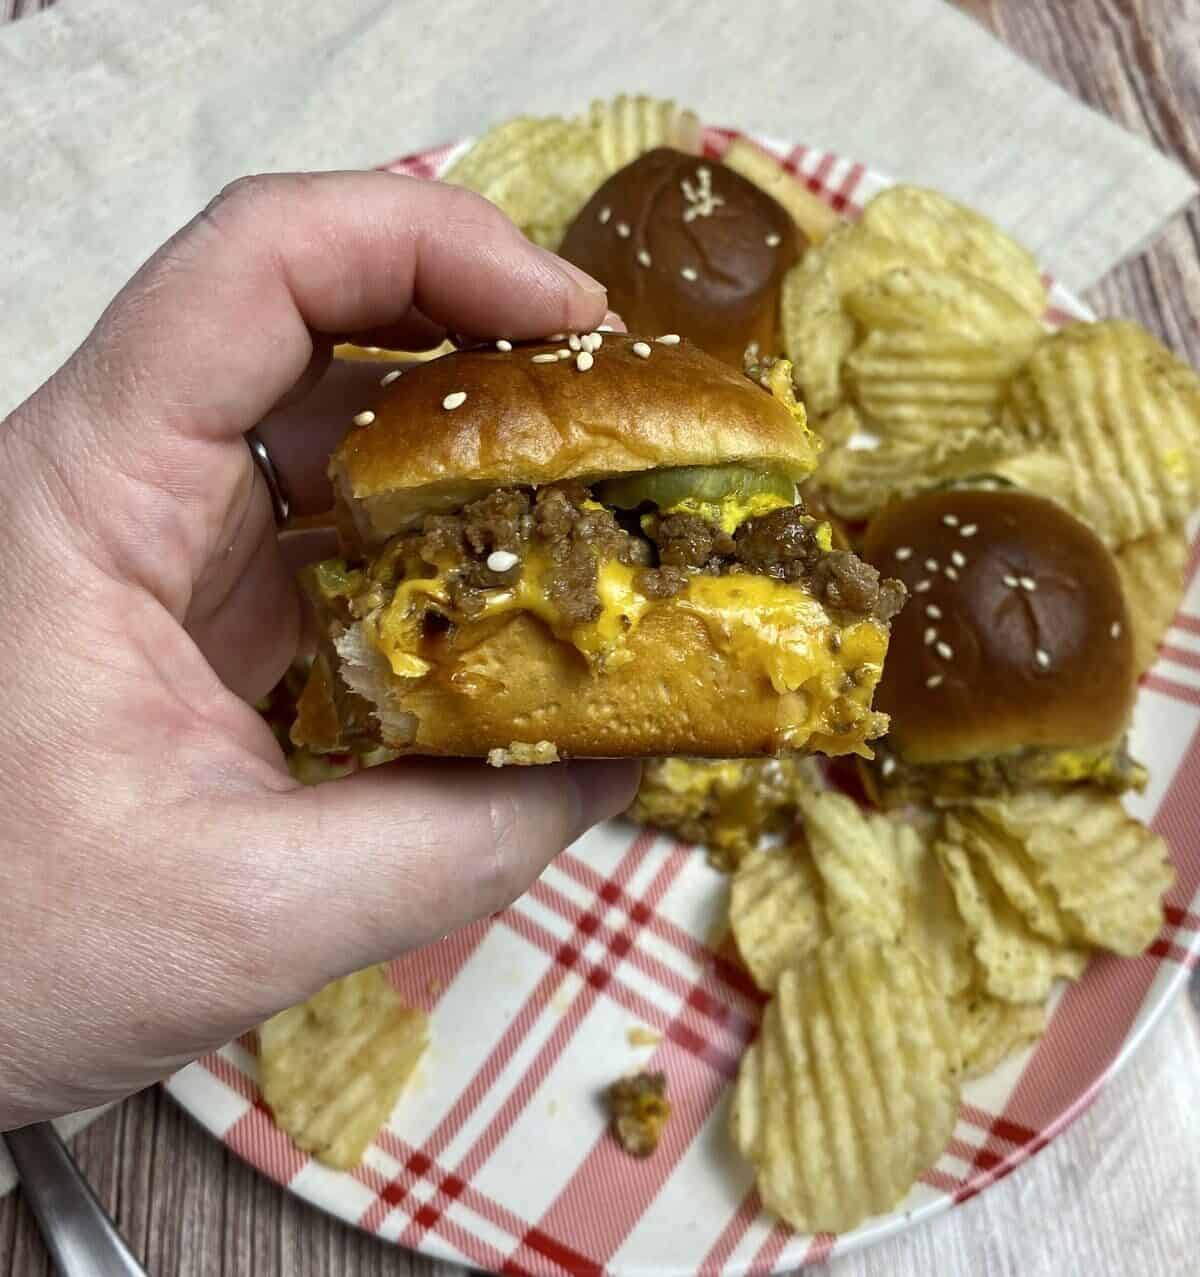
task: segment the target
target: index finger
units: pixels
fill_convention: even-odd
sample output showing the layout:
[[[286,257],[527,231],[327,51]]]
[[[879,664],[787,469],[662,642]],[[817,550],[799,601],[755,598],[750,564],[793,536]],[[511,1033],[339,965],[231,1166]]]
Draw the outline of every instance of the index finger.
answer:
[[[235,183],[152,257],[114,301],[76,357],[92,404],[105,404],[114,429],[134,430],[143,457],[148,423],[166,425],[172,434],[215,441],[240,435],[266,413],[303,373],[313,353],[313,334],[351,334],[395,324],[414,307],[435,324],[481,336],[534,337],[559,329],[587,328],[601,321],[606,308],[604,287],[527,239],[489,202],[463,189],[379,171],[256,176]]]

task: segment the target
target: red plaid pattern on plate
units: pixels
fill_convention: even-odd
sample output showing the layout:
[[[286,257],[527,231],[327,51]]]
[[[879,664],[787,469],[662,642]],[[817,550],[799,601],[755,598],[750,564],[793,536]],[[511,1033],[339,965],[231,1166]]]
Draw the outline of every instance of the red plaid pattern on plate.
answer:
[[[741,1052],[755,1032],[762,997],[720,946],[727,884],[695,850],[619,822],[591,832],[555,861],[534,888],[508,910],[393,964],[391,977],[407,999],[431,1012],[433,1044],[418,1076],[357,1170],[342,1174],[314,1162],[275,1127],[258,1094],[252,1035],[176,1073],[166,1088],[196,1118],[251,1164],[315,1205],[398,1244],[499,1273],[558,1277],[562,1274],[765,1274],[792,1268],[881,1238],[975,1195],[1039,1150],[1081,1111],[1139,1042],[1200,958],[1200,579],[1194,553],[1185,602],[1139,695],[1133,731],[1134,752],[1151,766],[1152,784],[1128,805],[1171,843],[1177,874],[1158,941],[1139,959],[1094,958],[1083,980],[1060,995],[1041,1043],[967,1087],[954,1138],[906,1201],[846,1236],[799,1237],[762,1211],[750,1174],[725,1138],[729,1087]],[[608,1135],[600,1095],[612,1078],[642,1066],[666,1071],[674,1112],[657,1153],[642,1163],[625,1156]],[[777,161],[850,219],[889,179],[827,152],[755,138]],[[470,144],[461,142],[395,160],[386,169],[434,179]],[[1050,324],[1091,317],[1077,300],[1051,281]],[[704,153],[717,159],[739,132],[708,127]],[[632,1028],[654,1029],[657,1045],[631,1046]]]

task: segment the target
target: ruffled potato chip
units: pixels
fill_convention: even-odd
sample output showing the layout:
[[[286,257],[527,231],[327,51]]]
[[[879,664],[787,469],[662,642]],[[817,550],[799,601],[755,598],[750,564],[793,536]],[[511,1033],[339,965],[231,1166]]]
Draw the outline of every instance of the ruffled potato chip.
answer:
[[[936,851],[946,873],[981,970],[982,990],[1001,1000],[1015,1002],[1044,1002],[1056,978],[1078,979],[1086,965],[1088,954],[1083,948],[1058,945],[1036,934],[1008,899],[985,866],[957,844],[943,839],[936,844]]]
[[[906,910],[901,933],[902,942],[922,962],[935,988],[948,998],[966,991],[976,978],[977,968],[968,933],[958,908],[951,886],[930,842],[923,838],[920,854],[909,861]]]
[[[1001,418],[1009,429],[1063,459],[1061,502],[1087,520],[1111,548],[1167,530],[1184,522],[1200,496],[1200,377],[1139,326],[1125,321],[1073,324],[1041,343],[1011,387]]]
[[[805,956],[831,934],[824,907],[822,883],[806,846],[794,845],[788,848],[755,850],[741,861],[733,877],[729,908],[730,926],[740,954],[759,989],[772,991],[782,970]]]
[[[845,225],[834,229],[823,241],[808,251],[802,260],[785,275],[781,292],[781,322],[785,351],[792,361],[807,409],[814,414],[830,413],[842,402],[841,365],[857,341],[855,320],[843,308],[844,297],[880,274],[913,263],[912,254],[902,246],[866,231],[860,226]]]
[[[1013,1003],[1002,1001],[981,993],[972,993],[954,1003],[954,1007],[960,1035],[962,1080],[966,1081],[986,1075],[1010,1056],[1040,1038],[1045,1030],[1046,1020],[1045,1007],[1040,1003]]]
[[[880,192],[865,207],[862,220],[867,229],[894,241],[908,246],[932,264],[984,280],[1012,297],[1028,315],[1040,319],[1047,305],[1046,289],[1034,256],[983,215],[932,189],[900,184]]]
[[[346,1170],[357,1165],[374,1135],[387,1120],[428,1042],[428,1027],[425,1013],[404,1006],[381,967],[377,965],[334,982],[304,1003],[279,1013],[258,1028],[260,1088],[279,1126],[303,1149],[330,1166]]]
[[[877,813],[868,813],[849,797],[825,789],[802,798],[801,811],[812,858],[824,888],[825,910],[833,934],[849,935],[864,931],[883,940],[898,940],[904,929],[913,867],[922,857],[923,848],[919,834],[912,827]]]
[[[872,428],[883,436],[898,427],[929,426],[939,430],[978,429],[996,420],[1009,380],[1028,358],[1032,343],[982,343],[932,329],[875,329],[850,353],[844,366],[845,380],[851,395]]]
[[[1037,865],[1031,860],[1021,837],[1010,834],[1001,821],[987,819],[984,814],[989,808],[966,806],[948,812],[945,819],[945,836],[985,866],[992,879],[1034,932],[1057,944],[1064,945],[1080,940],[1069,919],[1064,916],[1054,893],[1044,881]]]
[[[1186,573],[1191,551],[1184,529],[1178,525],[1121,546],[1114,557],[1124,590],[1130,622],[1133,628],[1135,672],[1139,677],[1155,663],[1159,646],[1179,607],[1186,587]]]
[[[845,1232],[870,1215],[890,1209],[943,1151],[954,1129],[959,1102],[957,1027],[947,1000],[933,990],[919,961],[903,947],[861,935],[829,940],[802,961],[783,970],[757,1039],[743,1057],[734,1094],[730,1128],[737,1148],[755,1166],[762,1202],[796,1229],[806,1232]]]
[[[596,135],[591,129],[557,117],[538,118],[516,117],[485,133],[447,172],[444,181],[471,189],[500,207],[530,239],[546,247],[556,248],[567,226],[609,173]]]
[[[822,456],[812,482],[820,488],[831,511],[849,519],[867,519],[891,501],[903,499],[943,482],[997,472],[1019,443],[997,425],[977,430],[944,431],[930,426],[896,427],[873,448],[845,445],[828,449]]]
[[[999,799],[980,799],[972,802],[972,810],[989,828],[986,835],[994,845],[1004,841],[1018,849],[1019,864],[1028,871],[1031,891],[1054,901],[1064,920],[1064,929],[1081,941],[1127,956],[1139,955],[1153,942],[1162,926],[1162,899],[1174,880],[1168,848],[1162,839],[1128,814],[1115,795],[1086,786],[1066,790],[1038,789]]]
[[[1030,352],[1044,333],[1042,325],[1001,289],[984,280],[954,271],[915,262],[881,272],[845,293],[845,309],[866,330],[928,331],[986,345],[998,344]]]
[[[608,176],[652,149],[667,147],[698,156],[702,149],[702,126],[694,112],[680,107],[673,101],[641,95],[631,96],[622,94],[610,100],[593,100],[587,114],[577,124],[593,131]]]

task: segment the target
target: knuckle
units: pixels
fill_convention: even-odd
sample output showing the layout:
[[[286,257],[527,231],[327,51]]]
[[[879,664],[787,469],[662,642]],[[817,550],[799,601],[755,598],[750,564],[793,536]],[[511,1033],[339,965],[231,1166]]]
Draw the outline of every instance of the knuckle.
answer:
[[[483,196],[464,187],[445,185],[444,193],[439,193],[442,203],[438,211],[438,221],[447,233],[452,236],[488,234],[510,234],[519,237],[519,232],[515,224],[504,211]]]
[[[269,175],[253,174],[240,177],[224,186],[203,210],[202,216],[211,221],[237,214],[247,206],[256,207],[270,199],[273,185],[277,179]]]

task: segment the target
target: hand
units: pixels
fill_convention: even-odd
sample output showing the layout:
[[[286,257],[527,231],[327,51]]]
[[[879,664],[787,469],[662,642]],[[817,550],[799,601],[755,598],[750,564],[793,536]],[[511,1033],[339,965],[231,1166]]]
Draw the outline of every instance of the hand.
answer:
[[[637,769],[600,763],[511,770],[405,761],[309,790],[291,780],[274,739],[249,703],[269,689],[296,653],[300,601],[280,553],[267,494],[241,435],[259,421],[300,514],[328,506],[324,462],[354,410],[341,388],[320,387],[301,428],[277,405],[317,382],[337,336],[412,349],[437,343],[447,330],[515,339],[600,323],[606,294],[596,282],[525,240],[495,208],[465,191],[376,172],[262,177],[236,182],[154,256],[119,295],[69,362],[0,426],[0,679],[6,707],[0,770],[0,1130],[130,1093],[348,972],[430,941],[511,901],[565,844],[630,801]]]

